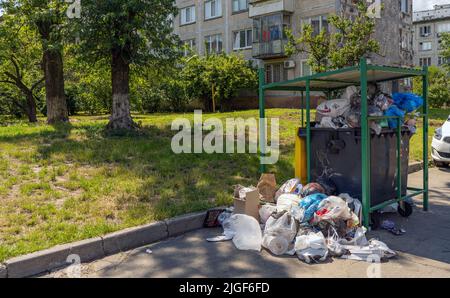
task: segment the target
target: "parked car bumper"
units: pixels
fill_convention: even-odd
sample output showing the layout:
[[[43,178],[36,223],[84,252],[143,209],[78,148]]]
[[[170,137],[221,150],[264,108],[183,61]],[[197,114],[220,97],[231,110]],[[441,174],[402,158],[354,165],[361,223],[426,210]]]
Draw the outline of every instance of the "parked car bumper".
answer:
[[[432,151],[431,153],[432,157],[435,161],[442,162],[450,163],[450,143],[445,142],[442,140],[438,140],[434,138],[432,144]]]

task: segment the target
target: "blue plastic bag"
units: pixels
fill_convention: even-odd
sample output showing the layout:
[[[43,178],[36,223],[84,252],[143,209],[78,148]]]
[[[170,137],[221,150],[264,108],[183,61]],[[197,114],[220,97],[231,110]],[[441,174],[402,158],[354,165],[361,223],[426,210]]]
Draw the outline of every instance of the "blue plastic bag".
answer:
[[[401,117],[401,123],[405,122],[404,121],[404,119],[406,112],[398,108],[396,105],[392,105],[385,113],[385,116],[397,116]],[[388,119],[388,123],[390,128],[392,129],[396,129],[398,126],[397,119]]]
[[[299,203],[300,207],[301,207],[305,210],[303,220],[302,222],[307,222],[311,220],[314,216],[314,215],[318,210],[320,204],[323,200],[327,198],[327,195],[319,193],[317,193],[306,197]]]
[[[409,93],[393,93],[392,95],[394,102],[400,109],[404,110],[408,113],[410,113],[418,109],[423,106],[424,101],[423,98],[415,94]]]

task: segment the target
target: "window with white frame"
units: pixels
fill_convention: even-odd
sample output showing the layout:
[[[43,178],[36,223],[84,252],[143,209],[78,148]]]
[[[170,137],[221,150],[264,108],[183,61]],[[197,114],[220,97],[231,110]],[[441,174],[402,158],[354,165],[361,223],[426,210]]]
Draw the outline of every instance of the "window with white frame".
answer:
[[[420,50],[423,51],[427,51],[432,50],[432,42],[420,42]]]
[[[439,33],[443,33],[450,32],[450,23],[442,23],[437,25],[437,32]]]
[[[245,29],[247,30],[242,30],[233,32],[233,49],[236,50],[243,49],[247,49],[252,47],[252,29]]]
[[[232,5],[232,9],[233,13],[240,12],[248,10],[248,4],[249,0],[231,0],[233,1]]]
[[[189,6],[191,7],[182,8],[180,14],[181,20],[180,24],[182,25],[191,24],[196,22],[196,11],[195,6]]]
[[[329,33],[329,24],[327,15],[322,15],[320,16],[316,16],[306,20],[305,24],[306,23],[310,24],[313,30],[313,36],[318,36],[323,29],[326,33]]]
[[[444,57],[440,56],[438,58],[438,66],[443,66],[441,65],[448,64],[450,61],[450,60]]]
[[[208,0],[210,1],[205,1],[205,18],[206,20],[222,16],[222,9],[221,0]]]
[[[216,34],[214,35],[206,36],[205,39],[206,53],[210,54],[213,53],[218,53],[222,52],[223,47],[222,34]]]
[[[188,56],[189,55],[194,51],[195,51],[196,47],[196,40],[194,39],[191,39],[183,41],[183,44],[184,56]]]
[[[312,73],[310,65],[309,65],[307,60],[303,60],[302,62],[301,60],[301,76],[308,76],[312,75]]]
[[[271,83],[280,82],[286,80],[287,80],[287,71],[284,67],[284,63],[273,63],[271,64],[267,64],[265,65],[266,83]]]
[[[431,26],[429,25],[427,26],[421,26],[420,29],[420,36],[425,37],[431,35]]]

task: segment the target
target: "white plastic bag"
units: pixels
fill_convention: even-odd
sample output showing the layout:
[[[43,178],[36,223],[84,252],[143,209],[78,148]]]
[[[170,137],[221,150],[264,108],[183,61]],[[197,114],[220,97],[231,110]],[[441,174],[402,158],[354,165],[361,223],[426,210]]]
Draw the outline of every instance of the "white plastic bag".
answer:
[[[277,201],[277,212],[282,213],[280,212],[287,211],[289,212],[293,206],[298,206],[299,202],[300,202],[300,198],[298,195],[292,194],[284,194],[280,196]]]
[[[277,212],[277,206],[269,204],[265,204],[264,206],[263,204],[259,210],[260,219],[260,223],[265,224],[272,215],[273,214]]]
[[[337,117],[346,115],[349,111],[351,107],[349,99],[336,99],[332,100],[326,101],[319,105],[316,110],[316,122],[320,122],[321,121],[323,117],[328,117],[335,118]]]
[[[279,218],[270,217],[266,224],[263,240],[263,246],[271,251],[274,255],[282,255],[287,253],[289,249],[290,244],[292,244],[295,237],[297,233],[297,225],[295,221],[289,213],[285,213]]]
[[[321,202],[319,206],[319,210],[325,209],[329,211],[326,214],[319,216],[319,220],[338,220],[336,219],[348,220],[352,218],[352,212],[345,201],[341,197],[331,196]]]
[[[250,216],[242,214],[236,214],[230,217],[230,227],[234,234],[233,242],[238,250],[253,250],[260,251],[262,242],[262,235],[261,228],[257,220]]]
[[[309,264],[313,261],[319,262],[325,261],[328,255],[328,249],[325,238],[322,232],[316,233],[311,232],[307,235],[303,235],[296,238],[295,249],[297,255],[299,259],[304,261]]]

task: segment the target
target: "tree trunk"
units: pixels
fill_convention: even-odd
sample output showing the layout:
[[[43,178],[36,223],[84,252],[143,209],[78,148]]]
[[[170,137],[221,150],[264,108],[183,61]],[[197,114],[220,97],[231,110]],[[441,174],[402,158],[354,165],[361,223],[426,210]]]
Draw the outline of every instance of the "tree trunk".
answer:
[[[133,129],[137,126],[133,121],[130,111],[130,98],[129,81],[130,65],[125,59],[123,55],[124,54],[122,48],[116,48],[112,50],[111,78],[112,80],[112,113],[107,128],[113,130],[129,130]]]
[[[38,122],[37,121],[36,104],[35,99],[32,92],[27,92],[26,96],[27,104],[27,114],[29,121],[29,122],[34,123]]]
[[[47,122],[51,124],[59,122],[67,122],[69,121],[67,105],[64,90],[64,84],[63,61],[61,52],[57,50],[45,50],[43,57],[43,63],[45,78],[46,97],[47,109]]]

